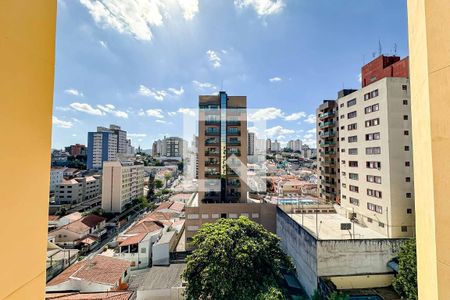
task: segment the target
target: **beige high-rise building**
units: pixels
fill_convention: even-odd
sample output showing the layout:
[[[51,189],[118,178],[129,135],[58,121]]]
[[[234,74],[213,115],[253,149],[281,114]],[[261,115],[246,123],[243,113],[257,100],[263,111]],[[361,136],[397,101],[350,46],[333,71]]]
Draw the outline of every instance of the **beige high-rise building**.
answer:
[[[386,77],[348,95],[338,99],[339,111],[339,119],[340,179],[341,207],[346,210],[347,217],[355,219],[360,223],[388,237],[402,237],[414,235],[414,203],[413,168],[411,130],[411,120],[410,91],[408,78],[392,77]]]
[[[107,161],[103,163],[102,192],[102,209],[106,212],[115,212],[120,213],[124,209],[125,205],[138,198],[143,195],[144,187],[144,165],[131,162]]]
[[[199,202],[204,203],[226,203],[247,202],[246,172],[248,143],[247,136],[246,96],[228,96],[223,90],[219,95],[199,96],[199,142],[198,147],[199,165],[198,169],[199,187]]]

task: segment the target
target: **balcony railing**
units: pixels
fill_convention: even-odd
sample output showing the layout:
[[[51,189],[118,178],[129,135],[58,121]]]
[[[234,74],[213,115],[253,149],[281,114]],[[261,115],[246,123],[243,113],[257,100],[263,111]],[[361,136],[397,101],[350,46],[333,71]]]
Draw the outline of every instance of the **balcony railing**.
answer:
[[[227,143],[228,145],[239,146],[241,145],[241,141],[235,140],[228,140]]]
[[[333,160],[325,160],[320,163],[323,165],[335,165],[335,161]]]
[[[208,177],[216,177],[220,176],[220,172],[205,172],[205,176]]]
[[[232,136],[239,136],[241,133],[241,131],[239,130],[227,130],[227,135]]]
[[[235,120],[228,120],[227,123],[228,126],[237,126],[241,125],[241,121]]]
[[[239,175],[235,172],[231,170],[227,171],[227,176],[230,177],[238,177]]]
[[[216,156],[220,155],[220,152],[218,151],[205,151],[205,155],[208,156]]]
[[[220,141],[218,140],[205,140],[205,145],[219,145]]]
[[[322,119],[330,117],[335,115],[335,112],[333,111],[329,111],[331,112],[324,113],[320,115],[320,119]]]
[[[220,120],[205,120],[205,125],[220,125]]]
[[[199,108],[205,110],[217,110],[219,109],[219,105],[213,104],[203,104],[205,105],[200,105]]]
[[[218,130],[206,130],[205,133],[206,136],[216,136],[220,135],[220,131]]]
[[[322,137],[332,137],[336,135],[336,132],[332,131],[328,132],[324,132],[319,135]]]
[[[241,182],[238,180],[231,180],[227,181],[227,186],[235,187],[239,187],[241,186]]]
[[[327,121],[329,122],[325,122],[321,123],[320,128],[324,128],[334,126],[336,123],[332,121]]]
[[[211,197],[209,198],[219,197],[220,195],[220,193],[218,192],[206,192],[205,195],[205,197]]]
[[[334,141],[327,141],[322,143],[319,145],[323,147],[336,145],[336,142]]]
[[[217,160],[208,160],[210,161],[205,161],[205,166],[214,166],[219,165],[219,161]]]
[[[227,193],[226,196],[227,198],[232,199],[239,199],[241,197],[241,193],[239,192],[235,192],[233,193]]]
[[[323,156],[327,156],[334,155],[337,153],[334,151],[323,151],[325,152],[321,152],[322,157]]]
[[[232,151],[228,150],[227,152],[227,156],[235,155],[236,156],[240,156],[241,154],[241,152],[239,151]]]

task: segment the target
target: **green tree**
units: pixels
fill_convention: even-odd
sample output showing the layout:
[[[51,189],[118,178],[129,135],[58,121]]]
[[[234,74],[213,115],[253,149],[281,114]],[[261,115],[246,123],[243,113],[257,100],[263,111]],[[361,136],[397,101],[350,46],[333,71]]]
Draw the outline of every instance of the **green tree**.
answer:
[[[158,190],[159,189],[163,187],[163,183],[160,179],[156,179],[155,182],[155,186]]]
[[[279,238],[254,222],[245,217],[241,217],[237,219],[220,219],[214,223],[204,223],[193,239],[192,244],[195,249],[187,258],[187,266],[182,276],[187,281],[186,296],[189,300],[206,299],[224,300],[231,299],[246,300],[255,299],[256,294],[258,299],[283,299],[279,292],[278,284],[282,277],[280,269],[284,266],[292,270],[292,264],[289,258],[283,252],[279,246]]]
[[[149,201],[153,200],[153,199],[155,195],[155,180],[154,175],[151,174],[149,177],[148,188],[149,189],[147,194],[147,198]]]
[[[173,176],[169,173],[165,173],[164,177],[165,179],[165,186],[167,187],[169,179]]]
[[[148,199],[146,197],[142,196],[140,196],[137,200],[138,203],[141,207],[142,208],[148,207],[149,205]]]
[[[402,296],[407,298],[410,300],[414,300],[418,298],[417,281],[417,271],[416,248],[416,243],[415,239],[410,239],[401,245],[398,257],[399,271],[396,277],[393,282],[393,286],[396,291]]]
[[[65,207],[63,206],[62,206],[56,211],[55,215],[62,217],[66,215],[67,213],[67,211]]]

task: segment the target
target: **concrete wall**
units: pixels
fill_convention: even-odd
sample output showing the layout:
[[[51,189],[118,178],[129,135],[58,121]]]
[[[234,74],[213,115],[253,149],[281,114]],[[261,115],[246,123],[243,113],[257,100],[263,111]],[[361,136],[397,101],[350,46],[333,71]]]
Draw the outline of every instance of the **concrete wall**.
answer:
[[[448,157],[450,146],[450,121],[449,117],[450,89],[450,2],[446,0],[417,0],[408,2],[408,12],[412,107],[412,118],[415,178],[415,192],[418,268],[419,299],[450,299],[450,251],[450,223],[449,219],[450,203],[448,196],[450,192],[450,161]]]

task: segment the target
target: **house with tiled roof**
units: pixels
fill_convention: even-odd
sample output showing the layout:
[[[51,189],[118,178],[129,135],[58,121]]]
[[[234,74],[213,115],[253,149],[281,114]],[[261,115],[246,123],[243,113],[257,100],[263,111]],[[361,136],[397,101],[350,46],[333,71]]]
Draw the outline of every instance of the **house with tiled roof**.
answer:
[[[106,219],[102,217],[95,215],[89,215],[70,223],[50,232],[49,234],[55,237],[55,244],[62,247],[71,248],[81,247],[83,243],[81,242],[90,236],[92,240],[93,239],[97,239],[106,233],[105,224],[106,226]],[[91,242],[87,247],[95,246]]]
[[[46,288],[46,292],[63,292],[67,291],[74,292],[102,292],[124,290],[128,288],[128,283],[130,268],[130,262],[126,260],[117,258],[100,255],[97,255],[92,258],[81,261],[70,266],[57,276],[48,282]],[[92,298],[83,298],[87,300]],[[82,298],[73,298],[76,299],[84,299]]]

